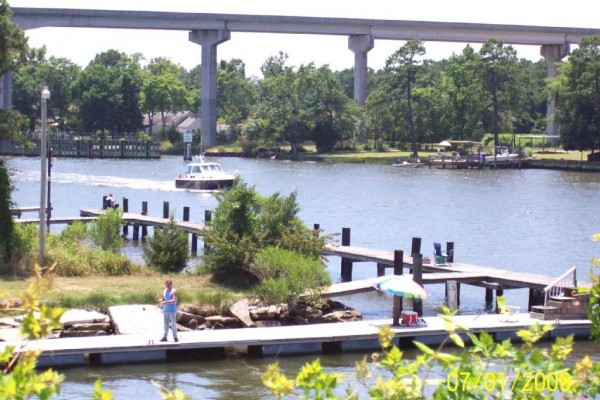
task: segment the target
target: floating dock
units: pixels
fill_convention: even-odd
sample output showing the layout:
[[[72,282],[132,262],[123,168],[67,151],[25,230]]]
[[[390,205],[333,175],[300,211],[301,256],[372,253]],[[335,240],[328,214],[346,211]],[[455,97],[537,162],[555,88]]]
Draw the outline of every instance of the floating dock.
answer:
[[[138,362],[164,362],[173,358],[189,356],[201,359],[225,356],[228,348],[246,348],[248,356],[280,356],[289,355],[376,351],[380,349],[378,335],[380,328],[393,325],[391,318],[354,322],[300,325],[279,327],[228,329],[179,332],[179,342],[159,342],[163,326],[158,326],[151,332],[141,334],[55,339],[32,341],[0,343],[0,351],[9,346],[15,346],[16,351],[41,350],[38,366],[43,368],[65,366],[127,364]],[[510,322],[503,322],[503,316],[496,314],[454,316],[457,322],[463,324],[473,333],[488,332],[498,340],[515,337],[518,330],[526,329],[534,323],[554,325],[554,329],[546,335],[545,340],[572,334],[580,338],[589,338],[590,320],[542,321],[533,319],[527,314],[514,314]],[[404,349],[415,340],[431,345],[440,344],[447,336],[444,319],[438,317],[424,317],[428,326],[392,326],[395,344]],[[463,334],[463,339],[468,341],[468,337]]]

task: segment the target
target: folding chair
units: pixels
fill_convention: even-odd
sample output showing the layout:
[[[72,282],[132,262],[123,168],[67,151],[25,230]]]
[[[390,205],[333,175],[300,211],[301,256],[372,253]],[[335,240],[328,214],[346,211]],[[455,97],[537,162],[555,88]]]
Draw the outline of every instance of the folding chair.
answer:
[[[521,306],[513,306],[507,305],[505,295],[499,295],[496,297],[497,305],[498,309],[502,317],[501,318],[500,322],[518,322],[514,315],[520,311]]]

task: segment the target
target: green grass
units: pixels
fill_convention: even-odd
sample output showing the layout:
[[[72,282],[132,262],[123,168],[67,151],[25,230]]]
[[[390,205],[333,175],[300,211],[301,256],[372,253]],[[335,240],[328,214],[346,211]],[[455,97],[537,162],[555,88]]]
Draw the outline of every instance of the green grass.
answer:
[[[164,282],[167,278],[173,280],[174,286],[178,291],[180,303],[192,303],[196,305],[204,305],[209,304],[219,308],[229,305],[244,297],[245,293],[232,290],[213,283],[209,276],[197,275],[164,275],[156,273],[147,273],[128,276],[111,277],[107,276],[65,277],[54,277],[52,290],[42,295],[42,301],[66,308],[80,308],[105,309],[112,305],[129,304],[155,304],[160,297],[164,288]],[[32,280],[0,277],[0,299],[18,299]]]

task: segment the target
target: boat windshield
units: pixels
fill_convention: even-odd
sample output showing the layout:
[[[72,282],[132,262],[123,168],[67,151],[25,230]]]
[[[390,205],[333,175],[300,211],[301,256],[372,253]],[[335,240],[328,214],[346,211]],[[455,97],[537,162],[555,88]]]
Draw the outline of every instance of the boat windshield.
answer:
[[[187,171],[188,174],[195,173],[201,173],[200,166],[194,165],[189,165]]]

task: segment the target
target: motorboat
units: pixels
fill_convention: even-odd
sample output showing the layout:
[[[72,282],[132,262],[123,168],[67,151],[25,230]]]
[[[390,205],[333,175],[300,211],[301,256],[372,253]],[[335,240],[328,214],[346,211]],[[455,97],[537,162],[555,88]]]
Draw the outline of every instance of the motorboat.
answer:
[[[507,146],[498,146],[496,149],[495,155],[485,155],[485,164],[501,164],[514,163],[518,162],[520,158],[519,154],[510,152]]]
[[[398,159],[392,164],[394,167],[407,168],[417,168],[422,167],[426,164],[422,163],[421,163],[419,159],[418,158],[416,162],[406,161],[408,160],[402,160]]]
[[[205,161],[202,156],[198,156],[195,160],[189,163],[185,172],[181,174],[176,178],[175,183],[176,188],[183,189],[206,190],[217,190],[229,188],[233,185],[235,179],[234,175],[223,171],[217,162]]]

